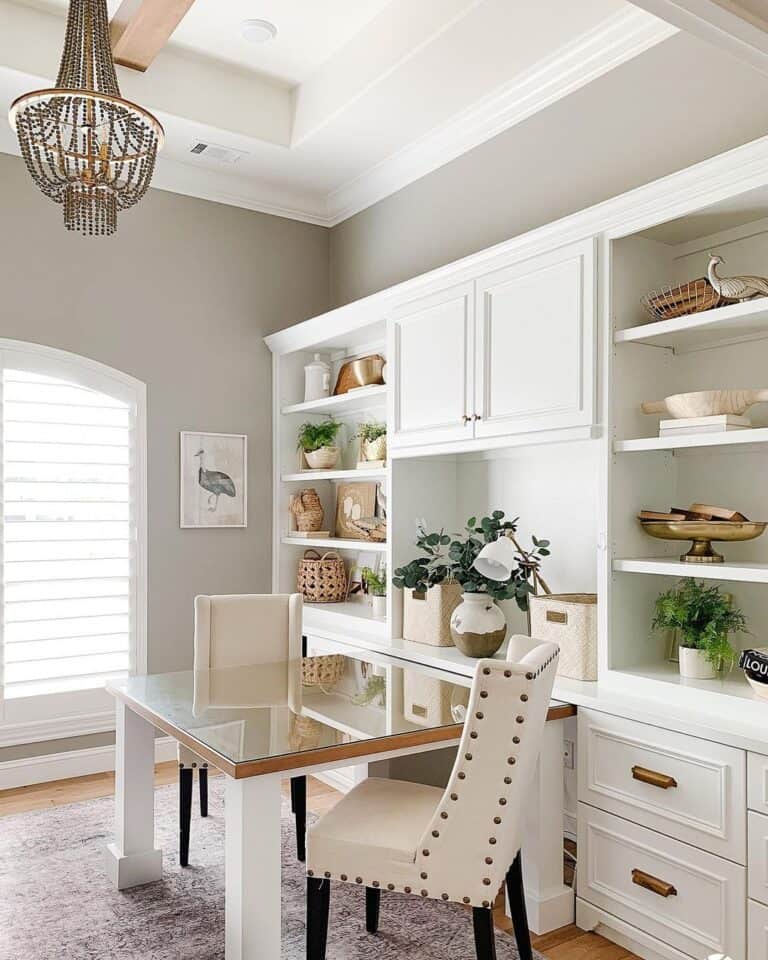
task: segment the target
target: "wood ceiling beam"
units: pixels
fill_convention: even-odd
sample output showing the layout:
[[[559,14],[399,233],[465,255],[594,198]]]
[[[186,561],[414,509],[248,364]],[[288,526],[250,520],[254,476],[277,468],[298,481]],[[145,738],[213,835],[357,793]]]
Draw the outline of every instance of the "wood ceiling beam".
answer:
[[[110,35],[114,59],[117,64],[142,72],[146,71],[191,7],[195,0],[123,0],[110,22]]]

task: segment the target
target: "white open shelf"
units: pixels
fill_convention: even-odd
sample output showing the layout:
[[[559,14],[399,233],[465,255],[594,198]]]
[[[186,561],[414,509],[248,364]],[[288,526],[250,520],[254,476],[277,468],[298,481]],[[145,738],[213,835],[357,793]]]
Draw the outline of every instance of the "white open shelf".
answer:
[[[722,342],[763,336],[768,337],[768,298],[764,298],[730,305],[677,318],[644,324],[617,331],[614,336],[614,343],[642,343],[679,350],[689,350]]]
[[[385,620],[373,617],[372,605],[360,602],[347,601],[338,603],[304,603],[303,614],[305,632],[351,644],[367,645],[386,639],[387,625]]]
[[[281,482],[298,482],[323,480],[352,481],[381,480],[387,477],[387,468],[377,468],[375,469],[352,469],[330,470],[307,470],[281,475]]]
[[[311,401],[283,406],[282,414],[335,414],[350,413],[371,408],[377,405],[382,405],[386,403],[387,385],[373,385],[352,390],[347,393]]]
[[[378,710],[356,704],[352,700],[334,692],[327,694],[313,690],[309,691],[305,689],[302,694],[302,714],[318,720],[356,738],[381,737],[387,734],[386,713],[385,706]]]
[[[331,537],[327,538],[294,536],[283,536],[282,544],[305,547],[316,547],[326,549],[369,551],[385,553],[387,548],[386,542],[382,543],[362,540],[337,538]]]
[[[666,558],[618,558],[613,561],[613,570],[617,572],[647,574],[656,575],[757,583],[768,583],[768,563],[744,563],[738,564],[730,562],[716,563],[689,563],[668,557]],[[681,541],[681,552],[687,548],[688,542]],[[723,545],[714,544],[715,549]]]
[[[743,448],[768,444],[768,428],[754,428],[727,432],[670,437],[659,437],[643,438],[615,441],[613,446],[614,452],[636,452],[660,450],[676,450],[715,447],[732,446]]]

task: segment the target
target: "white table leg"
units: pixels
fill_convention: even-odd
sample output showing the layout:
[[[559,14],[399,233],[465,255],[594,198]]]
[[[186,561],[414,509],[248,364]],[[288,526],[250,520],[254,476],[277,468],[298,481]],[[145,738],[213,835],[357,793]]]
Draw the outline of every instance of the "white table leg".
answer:
[[[545,725],[544,737],[530,802],[522,854],[526,901],[530,930],[540,935],[574,922],[575,910],[574,891],[563,883],[563,721],[548,721]]]
[[[154,727],[118,699],[116,705],[116,731],[115,802],[116,840],[107,846],[107,868],[111,879],[119,890],[158,880],[162,877],[162,851],[154,847]]]
[[[281,777],[277,774],[240,779],[226,778],[225,797],[225,960],[280,960],[281,948]]]

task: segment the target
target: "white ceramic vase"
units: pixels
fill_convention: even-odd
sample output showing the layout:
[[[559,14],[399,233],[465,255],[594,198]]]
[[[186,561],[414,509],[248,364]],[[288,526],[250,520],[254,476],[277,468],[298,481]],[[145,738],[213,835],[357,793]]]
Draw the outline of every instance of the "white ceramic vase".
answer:
[[[332,469],[336,466],[340,453],[340,448],[336,447],[322,447],[314,451],[305,452],[305,458],[310,468],[315,469]]]
[[[386,596],[382,596],[372,595],[372,609],[373,617],[377,619],[386,619]]]
[[[480,658],[493,656],[503,644],[507,634],[507,624],[504,614],[494,601],[486,593],[463,593],[461,602],[452,613],[450,621],[450,632],[455,645],[466,656]]]
[[[706,659],[704,651],[692,648],[682,647],[679,648],[679,668],[681,677],[687,679],[708,680],[716,678],[716,672],[712,664]]]

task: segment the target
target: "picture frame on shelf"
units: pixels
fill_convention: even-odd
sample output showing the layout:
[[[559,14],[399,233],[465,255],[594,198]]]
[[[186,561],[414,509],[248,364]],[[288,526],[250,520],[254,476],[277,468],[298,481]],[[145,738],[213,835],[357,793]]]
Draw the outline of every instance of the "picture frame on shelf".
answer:
[[[364,534],[355,526],[355,522],[365,518],[373,517],[376,506],[377,484],[373,482],[356,482],[352,483],[338,483],[336,491],[336,511],[335,534],[337,538],[356,540],[365,540]]]
[[[180,527],[189,529],[212,528],[247,528],[247,435],[181,431],[180,436]]]
[[[378,574],[382,561],[381,554],[371,551],[361,550],[352,557],[348,574],[347,602],[353,602],[364,603],[368,601],[368,589],[362,577],[362,570],[367,567]]]

